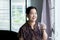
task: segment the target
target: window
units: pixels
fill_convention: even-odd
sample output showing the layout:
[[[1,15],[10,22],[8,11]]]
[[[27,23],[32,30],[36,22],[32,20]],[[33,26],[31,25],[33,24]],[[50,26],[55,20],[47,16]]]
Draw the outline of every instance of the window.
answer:
[[[10,30],[10,17],[9,14],[10,16],[9,9],[9,0],[0,0],[0,30]]]
[[[10,31],[18,32],[19,29],[26,22],[26,14],[25,14],[25,8],[26,6],[25,6],[25,0],[0,0],[0,30],[9,30]],[[11,3],[11,6],[10,3]],[[10,18],[11,17],[11,19]],[[10,29],[12,29],[10,30]],[[10,1],[11,1],[11,2]],[[11,10],[10,9],[11,9]],[[11,11],[11,12],[10,12]],[[10,14],[11,14],[11,15]],[[11,21],[11,22],[10,21]],[[10,25],[11,24],[11,25]]]
[[[19,29],[26,21],[25,8],[25,0],[12,0],[11,3],[11,30],[17,32],[19,31]]]

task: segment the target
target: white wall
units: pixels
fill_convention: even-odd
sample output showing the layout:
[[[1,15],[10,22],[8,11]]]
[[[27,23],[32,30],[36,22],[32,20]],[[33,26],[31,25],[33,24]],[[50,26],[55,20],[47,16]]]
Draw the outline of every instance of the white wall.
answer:
[[[60,0],[55,0],[55,40],[60,40]]]

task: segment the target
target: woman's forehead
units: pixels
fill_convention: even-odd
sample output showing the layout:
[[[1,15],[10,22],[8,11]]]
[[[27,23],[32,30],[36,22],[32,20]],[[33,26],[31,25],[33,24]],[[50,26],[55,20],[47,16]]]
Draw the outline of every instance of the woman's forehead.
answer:
[[[37,9],[31,9],[30,12],[34,12],[33,13],[38,11],[35,10]]]

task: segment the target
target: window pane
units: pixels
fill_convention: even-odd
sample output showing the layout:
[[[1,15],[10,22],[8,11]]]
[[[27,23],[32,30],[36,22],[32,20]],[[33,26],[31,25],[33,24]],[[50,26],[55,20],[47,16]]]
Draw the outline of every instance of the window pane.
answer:
[[[9,0],[0,0],[0,30],[10,30],[10,26],[9,21],[10,23],[9,19],[10,21],[9,16]]]
[[[11,3],[11,16],[12,20],[11,18],[12,24],[11,22],[12,25],[11,30],[17,32],[19,31],[19,29],[26,21],[25,8],[25,0],[12,0]]]

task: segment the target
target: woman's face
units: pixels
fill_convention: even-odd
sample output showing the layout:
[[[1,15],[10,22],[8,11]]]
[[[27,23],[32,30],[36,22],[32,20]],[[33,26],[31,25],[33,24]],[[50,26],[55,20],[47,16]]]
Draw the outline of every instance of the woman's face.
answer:
[[[29,21],[34,22],[37,20],[37,13],[36,9],[31,9],[28,17],[29,19]]]

